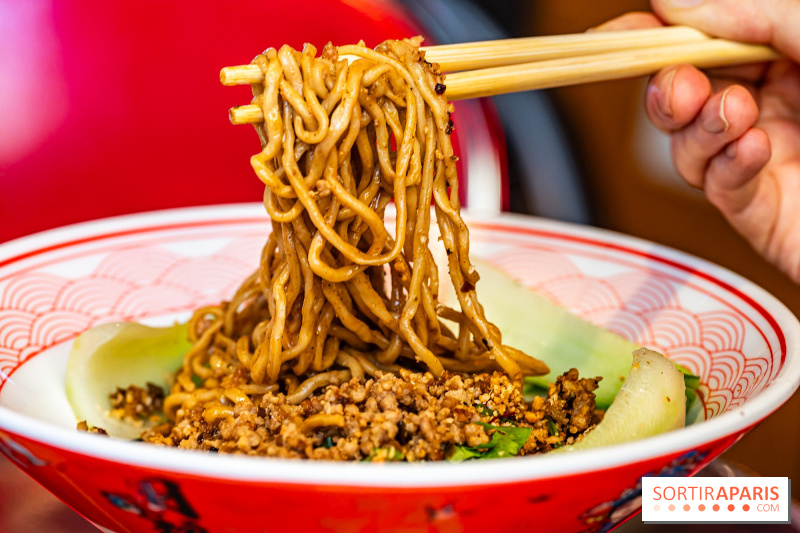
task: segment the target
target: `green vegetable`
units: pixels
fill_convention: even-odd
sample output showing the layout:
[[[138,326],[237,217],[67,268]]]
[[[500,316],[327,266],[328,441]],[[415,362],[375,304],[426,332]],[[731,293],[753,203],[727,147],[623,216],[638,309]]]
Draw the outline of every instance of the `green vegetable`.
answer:
[[[503,416],[499,416],[496,411],[480,403],[476,403],[474,406],[476,410],[480,415],[498,419],[500,421],[505,422],[513,426],[517,425],[515,420]]]
[[[322,447],[329,449],[333,447],[334,445],[333,438],[330,436],[328,436],[323,440]]]
[[[388,448],[376,447],[370,453],[362,462],[373,462],[375,459],[380,458],[388,462],[395,461],[403,461],[405,458],[402,452],[392,447]]]
[[[684,376],[684,382],[686,390],[687,404],[687,410],[690,408],[692,403],[697,397],[696,391],[700,384],[700,378],[692,373],[688,368],[676,363],[675,366]]]
[[[454,453],[447,459],[452,462],[457,462],[472,459],[486,459],[511,457],[517,455],[524,445],[533,430],[528,428],[497,426],[482,422],[475,423],[482,426],[488,431],[493,431],[489,442],[474,447],[456,446]]]
[[[454,462],[459,462],[475,458],[481,458],[481,451],[476,449],[465,446],[456,446],[454,452],[448,459],[449,461]]]
[[[545,420],[550,436],[560,436],[560,432],[555,422],[551,417],[547,416]],[[551,445],[555,448],[559,448],[565,445],[560,441]]]
[[[703,407],[701,402],[696,401],[698,397],[697,390],[700,384],[700,377],[692,374],[690,370],[682,365],[676,364],[676,368],[683,373],[684,378],[686,401],[686,424],[688,425],[702,419],[703,415]]]
[[[598,408],[607,408],[620,390],[631,366],[632,352],[641,347],[609,331],[587,322],[535,292],[527,289],[515,280],[485,261],[473,258],[473,262],[481,277],[476,289],[486,316],[501,329],[503,342],[545,362],[550,368],[551,372],[545,376],[529,377],[525,379],[526,392],[532,392],[536,386],[546,394],[548,385],[570,368],[577,368],[582,376],[589,377],[600,376],[604,377],[595,393]],[[457,301],[450,283],[442,283],[443,294],[439,296],[442,303],[452,305]]]
[[[552,436],[556,436],[560,435],[560,433],[554,420],[548,416],[545,420],[547,425],[549,434]]]
[[[474,257],[473,262],[481,276],[477,291],[486,316],[501,329],[503,342],[545,362],[552,372],[544,376],[526,377],[523,391],[527,402],[535,396],[547,397],[549,384],[570,368],[577,368],[582,377],[603,377],[595,393],[597,408],[608,409],[624,383],[632,362],[632,353],[641,347],[614,333],[587,322],[536,292],[528,289],[505,273],[484,261]],[[687,420],[693,421],[700,417],[702,408],[700,402],[695,402],[699,378],[685,368],[677,366],[684,374],[687,403]],[[457,300],[450,284],[443,283],[440,301],[445,304],[453,304]]]
[[[614,402],[607,410],[602,421],[584,436],[582,440],[559,451],[563,452],[611,445],[646,438],[683,427],[685,423],[686,411],[686,401],[684,376],[671,361],[656,352],[643,348],[633,353],[633,364],[628,377]]]
[[[103,428],[113,437],[128,439],[137,439],[143,430],[156,422],[144,420],[141,425],[112,418],[107,415],[111,407],[109,396],[117,387],[125,388],[134,385],[144,388],[148,381],[169,390],[176,370],[181,367],[184,355],[191,346],[187,339],[187,326],[183,324],[164,328],[153,328],[135,323],[111,323],[95,327],[82,334],[74,341],[67,364],[66,377],[66,394],[77,420],[85,420],[89,426]]]
[[[488,416],[492,417],[495,416],[495,411],[482,404],[478,403],[477,402],[474,406],[476,410],[480,415],[484,416]]]

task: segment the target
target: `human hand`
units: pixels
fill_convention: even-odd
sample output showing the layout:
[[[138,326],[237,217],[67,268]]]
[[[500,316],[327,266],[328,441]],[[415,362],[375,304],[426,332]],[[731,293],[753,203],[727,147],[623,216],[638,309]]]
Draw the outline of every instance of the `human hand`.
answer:
[[[701,71],[689,65],[678,65],[665,68],[652,77],[647,89],[645,105],[650,119],[657,127],[671,136],[672,158],[677,170],[691,185],[703,189],[709,201],[719,209],[728,221],[760,253],[795,281],[800,283],[800,64],[800,34],[796,30],[800,21],[800,3],[788,0],[651,0],[656,15],[632,12],[600,26],[596,30],[619,30],[659,26],[665,23],[690,25],[715,36],[748,42],[768,43],[783,53],[787,59],[767,64]]]

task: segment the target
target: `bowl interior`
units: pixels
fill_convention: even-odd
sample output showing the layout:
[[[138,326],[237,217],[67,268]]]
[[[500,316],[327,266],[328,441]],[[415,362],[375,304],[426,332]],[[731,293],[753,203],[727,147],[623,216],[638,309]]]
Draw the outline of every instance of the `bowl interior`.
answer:
[[[699,443],[733,433],[761,420],[788,398],[797,386],[800,369],[796,344],[798,323],[783,305],[753,284],[721,268],[664,247],[602,231],[524,217],[505,215],[488,219],[469,219],[472,255],[484,258],[528,286],[586,319],[610,329],[635,342],[659,350],[701,377],[699,394],[704,422],[682,431]],[[0,410],[71,430],[76,424],[64,392],[64,371],[71,340],[84,330],[101,323],[118,320],[142,321],[155,325],[186,317],[192,309],[229,297],[257,263],[268,228],[262,205],[194,208],[123,217],[65,228],[0,246],[0,396]],[[673,436],[660,436],[666,449],[681,442]],[[748,404],[747,416],[726,416]]]

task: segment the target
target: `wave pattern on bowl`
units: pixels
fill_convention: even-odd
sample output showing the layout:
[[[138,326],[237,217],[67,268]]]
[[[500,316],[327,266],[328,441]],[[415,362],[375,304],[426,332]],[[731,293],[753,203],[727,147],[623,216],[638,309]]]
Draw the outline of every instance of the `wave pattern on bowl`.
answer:
[[[759,342],[757,334],[748,339],[751,357],[744,356],[745,340],[748,327],[759,329],[755,324],[748,325],[734,302],[720,300],[716,309],[701,311],[683,304],[678,291],[687,289],[685,280],[671,280],[635,268],[607,275],[583,269],[570,258],[570,251],[559,247],[535,249],[516,247],[491,256],[490,261],[530,288],[538,291],[556,303],[564,306],[585,319],[605,327],[632,341],[655,349],[682,364],[701,377],[699,395],[704,405],[706,419],[743,404],[747,398],[763,389],[780,365],[775,363],[778,356],[765,341]],[[535,265],[547,265],[538,270]]]
[[[598,257],[596,247],[581,248],[526,241],[499,242],[477,224],[472,233],[473,248],[521,282],[590,321],[606,327],[635,342],[657,349],[701,376],[700,396],[708,419],[742,403],[760,390],[779,369],[778,356],[756,323],[748,323],[733,301],[697,283],[625,263],[624,256]],[[183,312],[229,297],[256,265],[265,234],[255,231],[233,236],[194,237],[187,242],[156,240],[147,237],[127,247],[93,254],[78,246],[52,264],[46,261],[0,281],[0,389],[9,375],[30,357],[97,324],[117,320],[137,320],[170,313]],[[707,298],[683,298],[691,304],[682,303],[681,292],[707,293]]]
[[[29,358],[58,343],[75,337],[80,333],[100,323],[116,321],[135,321],[154,316],[186,311],[230,297],[244,277],[251,273],[258,260],[264,236],[256,234],[231,238],[220,248],[203,255],[182,253],[170,248],[169,244],[156,242],[88,256],[94,261],[72,262],[67,260],[55,265],[41,266],[0,281],[0,377],[0,389],[14,370]],[[83,250],[77,248],[74,255],[85,259]],[[82,272],[83,267],[94,264],[93,268]]]

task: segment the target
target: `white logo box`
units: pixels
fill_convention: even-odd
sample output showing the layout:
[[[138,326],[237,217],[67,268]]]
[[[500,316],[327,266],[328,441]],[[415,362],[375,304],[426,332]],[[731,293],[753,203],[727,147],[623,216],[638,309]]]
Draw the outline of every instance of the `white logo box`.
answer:
[[[790,482],[789,478],[771,477],[725,478],[715,477],[644,477],[642,481],[642,518],[644,523],[790,523],[791,500],[790,495]]]

